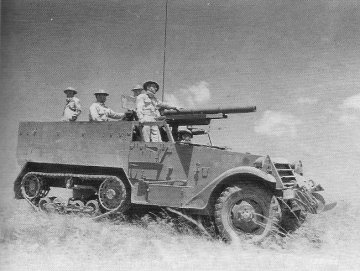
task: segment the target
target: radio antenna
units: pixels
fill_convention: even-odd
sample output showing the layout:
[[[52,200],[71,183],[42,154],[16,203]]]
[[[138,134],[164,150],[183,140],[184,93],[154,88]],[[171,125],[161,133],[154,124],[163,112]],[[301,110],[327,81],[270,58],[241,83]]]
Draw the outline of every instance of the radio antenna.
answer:
[[[168,11],[168,0],[165,0],[165,18],[164,35],[164,39],[163,56],[163,71],[162,86],[163,90],[162,93],[162,101],[164,101],[165,85],[165,76],[166,58],[167,33],[167,29]]]

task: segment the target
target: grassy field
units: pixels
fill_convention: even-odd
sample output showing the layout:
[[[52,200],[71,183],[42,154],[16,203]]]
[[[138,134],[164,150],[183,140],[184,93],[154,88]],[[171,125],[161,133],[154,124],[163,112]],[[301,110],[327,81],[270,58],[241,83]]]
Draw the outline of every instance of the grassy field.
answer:
[[[247,243],[238,243],[226,244],[219,240],[210,239],[179,220],[169,217],[161,218],[150,215],[131,221],[122,220],[94,222],[90,218],[67,215],[49,215],[42,213],[35,213],[24,200],[19,201],[12,199],[12,193],[7,193],[1,200],[5,204],[1,204],[0,241],[0,270],[168,270],[290,270],[358,270],[360,262],[358,257],[359,251],[360,236],[357,229],[360,224],[359,207],[341,200],[336,208],[328,212],[316,216],[310,215],[302,228],[287,237],[271,236],[258,245]]]

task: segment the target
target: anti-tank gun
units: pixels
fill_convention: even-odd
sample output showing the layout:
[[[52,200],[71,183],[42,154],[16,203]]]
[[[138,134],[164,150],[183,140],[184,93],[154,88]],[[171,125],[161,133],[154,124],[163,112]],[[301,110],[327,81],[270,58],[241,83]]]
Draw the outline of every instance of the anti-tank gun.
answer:
[[[189,127],[193,135],[199,135],[207,133],[201,129],[191,128],[188,126],[196,126],[209,125],[212,119],[224,119],[228,118],[228,114],[249,113],[256,111],[256,106],[249,106],[247,107],[223,107],[203,108],[199,108],[193,109],[189,108],[176,110],[166,110],[162,111],[163,117],[172,129],[172,132],[175,138],[179,128],[179,126],[185,126]]]
[[[162,114],[166,119],[167,123],[171,126],[192,125],[209,125],[212,119],[224,119],[228,117],[227,114],[242,113],[250,113],[256,111],[256,106],[250,106],[246,107],[227,107],[221,108],[223,107],[205,108],[190,109],[168,110],[164,110]]]

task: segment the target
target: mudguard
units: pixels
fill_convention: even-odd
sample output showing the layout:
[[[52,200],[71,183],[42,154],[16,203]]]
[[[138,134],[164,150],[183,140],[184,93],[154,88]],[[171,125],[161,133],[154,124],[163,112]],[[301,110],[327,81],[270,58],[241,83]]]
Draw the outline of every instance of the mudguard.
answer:
[[[224,182],[229,178],[233,176],[240,175],[249,175],[254,176],[266,183],[266,182],[275,185],[276,181],[275,177],[270,174],[268,174],[261,170],[254,167],[246,166],[240,166],[242,167],[237,167],[226,171],[220,175],[211,182],[206,186],[198,193],[184,204],[184,207],[189,208],[200,209],[204,209],[207,205],[210,199],[212,193],[216,187]]]

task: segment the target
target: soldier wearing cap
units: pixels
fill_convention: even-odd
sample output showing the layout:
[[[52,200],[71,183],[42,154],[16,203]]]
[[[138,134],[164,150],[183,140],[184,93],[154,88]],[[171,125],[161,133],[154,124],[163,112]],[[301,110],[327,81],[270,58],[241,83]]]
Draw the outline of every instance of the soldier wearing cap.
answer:
[[[131,90],[133,95],[131,96],[123,96],[126,102],[126,106],[125,106],[128,110],[125,114],[125,118],[123,119],[130,121],[138,121],[138,118],[136,112],[136,97],[140,95],[142,93],[143,89],[143,88],[141,85],[137,84]]]
[[[109,121],[109,119],[121,119],[123,118],[125,114],[123,113],[119,113],[115,112],[106,106],[105,103],[106,99],[109,95],[106,91],[102,89],[94,93],[95,96],[97,101],[90,106],[89,111],[89,120],[92,121],[100,121],[98,122],[105,121]]]
[[[135,98],[141,94],[143,90],[143,86],[142,86],[138,84],[134,86],[131,90],[133,93],[133,97],[135,97]]]
[[[73,87],[69,87],[64,90],[64,92],[66,95],[66,104],[64,108],[63,113],[62,121],[76,121],[78,117],[81,113],[81,108],[80,101],[77,97],[73,96],[78,93],[77,92]]]
[[[159,109],[173,109],[177,110],[177,108],[173,106],[167,104],[160,101],[155,97],[155,93],[159,90],[159,86],[156,82],[148,81],[143,84],[143,88],[146,92],[137,96],[136,103],[136,112],[140,122],[142,123],[147,122],[152,122],[157,120],[160,116]],[[146,142],[162,142],[161,138],[159,128],[158,126],[151,126],[145,125],[142,130],[145,143]]]

